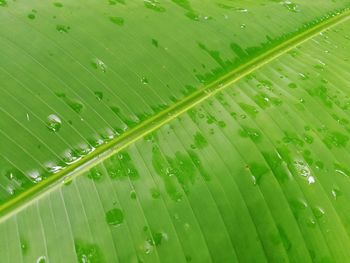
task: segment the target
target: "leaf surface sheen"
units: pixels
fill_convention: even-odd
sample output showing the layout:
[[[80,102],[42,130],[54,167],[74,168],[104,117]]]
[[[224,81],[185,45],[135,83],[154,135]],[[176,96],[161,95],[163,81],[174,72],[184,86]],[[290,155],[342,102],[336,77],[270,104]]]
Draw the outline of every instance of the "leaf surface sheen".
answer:
[[[1,100],[0,187],[0,256],[4,262],[347,262],[350,257],[348,192],[350,171],[349,152],[349,37],[350,27],[346,1],[292,1],[129,1],[125,0],[48,2],[18,1],[0,1],[0,40],[3,50],[0,55]]]

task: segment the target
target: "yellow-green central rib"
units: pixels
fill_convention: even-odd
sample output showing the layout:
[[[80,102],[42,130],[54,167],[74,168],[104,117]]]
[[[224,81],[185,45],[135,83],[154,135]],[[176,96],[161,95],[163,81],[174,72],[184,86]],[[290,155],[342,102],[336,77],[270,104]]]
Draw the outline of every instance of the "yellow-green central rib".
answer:
[[[186,111],[222,90],[238,81],[250,73],[254,71],[302,43],[308,40],[321,32],[349,19],[350,10],[346,10],[289,39],[256,58],[233,70],[219,79],[208,85],[202,88],[135,127],[105,144],[99,147],[93,152],[85,156],[78,161],[58,172],[52,175],[42,182],[37,184],[10,200],[0,206],[0,220],[4,220],[25,205],[32,202],[42,194],[50,191],[66,180],[69,180],[87,170],[97,163],[101,162],[134,142],[164,125]]]

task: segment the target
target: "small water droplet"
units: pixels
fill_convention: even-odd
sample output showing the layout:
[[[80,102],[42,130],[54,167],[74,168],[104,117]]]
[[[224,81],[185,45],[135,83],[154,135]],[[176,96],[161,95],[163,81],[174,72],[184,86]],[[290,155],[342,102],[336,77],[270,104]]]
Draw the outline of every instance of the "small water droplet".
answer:
[[[99,69],[103,71],[104,72],[108,71],[107,70],[107,65],[101,60],[97,58],[93,60],[91,64],[95,69]]]
[[[141,79],[141,83],[143,84],[147,84],[150,82],[148,80],[144,75]]]
[[[95,167],[91,169],[87,176],[89,177],[87,178],[89,178],[96,181],[100,180],[102,177],[102,173]]]
[[[45,256],[41,256],[37,259],[36,263],[46,263],[46,257]]]
[[[335,187],[332,189],[332,196],[335,197],[333,198],[337,200],[338,197],[341,196],[341,190],[340,192],[339,188]]]
[[[103,98],[103,92],[99,91],[95,91],[94,93],[98,100],[102,100]]]
[[[70,29],[70,26],[62,25],[56,25],[56,30],[61,33],[68,33]]]
[[[144,251],[146,254],[150,254],[153,250],[153,247],[150,240],[146,240],[144,243]]]
[[[53,4],[55,7],[62,8],[63,6],[63,4],[58,2],[54,2]]]
[[[158,189],[153,189],[155,188],[151,189],[151,192],[152,198],[157,199],[160,197],[160,193]]]
[[[283,2],[282,2],[284,7],[286,7],[288,11],[295,12],[295,13],[300,11],[298,5],[288,0],[287,0]]]
[[[153,238],[153,245],[158,246],[160,246],[162,242],[163,239],[167,239],[167,235],[163,233],[157,232],[158,233],[154,233],[152,234]]]
[[[34,20],[36,16],[33,14],[28,14],[28,16],[27,17],[32,20]]]
[[[21,238],[20,242],[20,246],[23,254],[26,254],[28,251],[28,245],[27,241],[26,241]]]
[[[117,208],[116,208],[109,210],[106,214],[106,220],[109,225],[117,226],[121,224],[123,222],[124,218],[124,216],[122,210]]]
[[[313,209],[314,214],[316,218],[320,218],[324,216],[325,214],[325,213],[324,209],[320,207],[317,207]]]
[[[124,19],[120,17],[110,17],[109,20],[113,23],[119,26],[123,26],[124,24]]]
[[[29,173],[28,171],[28,176],[31,178],[34,183],[38,183],[38,182],[42,181],[43,178],[42,177],[38,171],[30,171]]]
[[[293,89],[297,88],[297,85],[296,84],[292,82],[293,83],[289,83],[288,86],[289,88]]]
[[[86,263],[101,262],[105,262],[102,257],[100,249],[96,244],[88,243],[83,242],[79,240],[74,240],[75,246],[75,250],[77,257],[79,263]]]
[[[137,198],[136,192],[133,190],[130,192],[130,198],[134,200]]]
[[[48,116],[46,125],[49,130],[53,132],[58,132],[60,129],[62,125],[61,119],[56,115],[54,114],[52,114]]]
[[[144,3],[145,7],[157,12],[165,12],[165,8],[161,6],[160,5],[159,1],[155,0],[144,0]]]
[[[160,46],[159,45],[157,40],[153,39],[152,40],[152,45],[156,47]]]
[[[235,11],[238,12],[244,13],[248,12],[248,9],[240,7],[241,8],[235,8]]]
[[[307,179],[309,184],[314,184],[315,182],[315,178],[313,176],[309,176]]]

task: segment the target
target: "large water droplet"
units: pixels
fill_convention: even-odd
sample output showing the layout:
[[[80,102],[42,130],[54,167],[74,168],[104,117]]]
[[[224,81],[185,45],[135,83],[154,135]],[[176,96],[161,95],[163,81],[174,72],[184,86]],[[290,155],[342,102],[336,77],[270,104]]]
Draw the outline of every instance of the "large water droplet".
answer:
[[[96,58],[96,59],[93,60],[91,64],[92,64],[92,66],[96,69],[100,69],[104,72],[108,71],[107,70],[107,65],[101,60]]]
[[[123,222],[124,218],[124,216],[122,210],[117,208],[115,208],[110,210],[106,213],[106,217],[105,217],[108,224],[111,225],[115,226],[119,225]]]
[[[61,120],[57,115],[53,114],[52,114],[48,116],[46,125],[49,130],[53,132],[58,132],[60,129],[62,124]]]
[[[45,263],[46,261],[46,257],[45,256],[41,256],[37,259],[36,263]]]

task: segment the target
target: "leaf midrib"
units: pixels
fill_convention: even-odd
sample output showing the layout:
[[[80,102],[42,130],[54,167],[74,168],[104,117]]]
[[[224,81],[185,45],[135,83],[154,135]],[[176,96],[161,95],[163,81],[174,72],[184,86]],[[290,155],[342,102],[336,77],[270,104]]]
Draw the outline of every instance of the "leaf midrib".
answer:
[[[350,10],[347,8],[341,12],[302,32],[290,38],[253,59],[229,72],[220,78],[179,101],[145,121],[103,145],[99,146],[96,150],[58,172],[49,176],[48,178],[21,193],[0,206],[0,222],[9,217],[17,211],[37,200],[42,195],[51,192],[63,182],[70,180],[88,170],[92,167],[125,148],[139,139],[156,130],[185,112],[219,92],[235,83],[244,77],[274,60],[302,43],[307,41],[323,31],[347,20],[350,18]]]

